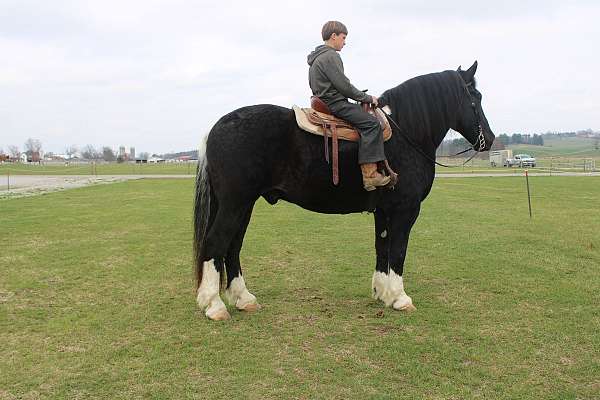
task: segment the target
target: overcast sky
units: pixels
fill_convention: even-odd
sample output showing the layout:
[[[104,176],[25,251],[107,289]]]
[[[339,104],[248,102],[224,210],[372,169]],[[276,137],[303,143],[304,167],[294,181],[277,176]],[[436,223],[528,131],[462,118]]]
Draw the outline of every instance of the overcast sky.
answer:
[[[478,59],[478,81],[486,114],[494,133],[533,133],[587,129],[600,130],[600,2],[596,1],[412,1],[238,1],[130,0],[65,1],[0,0],[0,149],[14,144],[22,148],[28,137],[41,140],[45,151],[64,152],[66,145],[135,146],[137,151],[162,152],[192,150],[221,115],[241,106],[262,103],[307,105],[309,94],[306,55],[321,42],[320,31],[325,20],[338,19],[349,27],[348,43],[341,53],[348,77],[358,87],[376,95],[417,75],[469,66]]]

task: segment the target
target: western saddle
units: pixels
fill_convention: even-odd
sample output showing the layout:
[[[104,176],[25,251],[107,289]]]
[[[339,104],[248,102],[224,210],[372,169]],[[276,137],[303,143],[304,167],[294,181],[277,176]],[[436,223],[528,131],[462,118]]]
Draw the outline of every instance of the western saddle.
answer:
[[[358,142],[360,138],[358,131],[349,123],[333,115],[326,104],[322,100],[315,96],[311,96],[310,102],[311,108],[301,108],[295,105],[291,108],[294,110],[297,123],[300,128],[310,133],[323,136],[324,138],[324,149],[325,159],[329,164],[329,136],[332,140],[332,163],[333,185],[339,185],[338,139],[350,141]],[[362,103],[363,110],[377,117],[383,131],[384,141],[386,141],[392,136],[392,131],[388,120],[383,111],[367,103]],[[387,160],[378,163],[378,169],[390,176],[391,180],[387,187],[393,188],[397,181],[397,175],[390,167]]]

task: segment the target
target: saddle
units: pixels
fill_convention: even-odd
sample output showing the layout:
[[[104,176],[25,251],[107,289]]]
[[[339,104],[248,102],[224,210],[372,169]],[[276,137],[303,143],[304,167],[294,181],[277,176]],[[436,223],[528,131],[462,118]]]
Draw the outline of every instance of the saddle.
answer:
[[[329,164],[329,136],[332,140],[332,166],[333,182],[337,186],[339,182],[338,139],[356,142],[360,140],[360,135],[356,128],[347,122],[333,115],[326,104],[322,100],[315,96],[311,96],[311,108],[301,108],[295,105],[292,106],[298,126],[304,131],[324,137],[324,147],[325,159]],[[362,103],[363,110],[376,116],[380,123],[383,133],[384,141],[387,141],[392,135],[392,130],[388,120],[383,111],[367,103]],[[393,173],[386,159],[379,167],[385,170],[391,176],[394,183],[396,182],[397,174]]]

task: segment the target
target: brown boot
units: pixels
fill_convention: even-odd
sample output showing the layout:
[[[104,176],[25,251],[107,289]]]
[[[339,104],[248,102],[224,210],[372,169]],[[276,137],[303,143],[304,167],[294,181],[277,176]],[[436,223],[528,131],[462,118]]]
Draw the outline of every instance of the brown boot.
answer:
[[[390,177],[380,174],[377,170],[377,164],[375,163],[360,164],[363,178],[363,183],[364,189],[368,191],[372,191],[379,187],[387,185],[390,181]]]

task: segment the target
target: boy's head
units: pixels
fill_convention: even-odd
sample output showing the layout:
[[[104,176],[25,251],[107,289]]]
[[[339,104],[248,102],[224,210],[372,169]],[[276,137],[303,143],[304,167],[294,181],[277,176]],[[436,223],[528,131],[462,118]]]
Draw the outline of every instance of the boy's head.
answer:
[[[348,33],[346,26],[342,23],[338,21],[328,21],[323,25],[322,32],[322,37],[324,42],[328,45],[339,51],[344,47],[345,43],[345,39]]]

